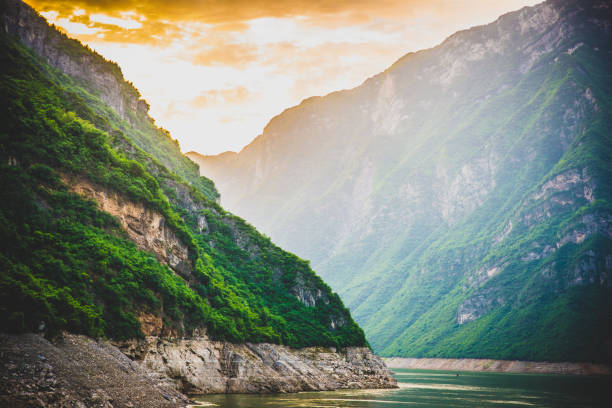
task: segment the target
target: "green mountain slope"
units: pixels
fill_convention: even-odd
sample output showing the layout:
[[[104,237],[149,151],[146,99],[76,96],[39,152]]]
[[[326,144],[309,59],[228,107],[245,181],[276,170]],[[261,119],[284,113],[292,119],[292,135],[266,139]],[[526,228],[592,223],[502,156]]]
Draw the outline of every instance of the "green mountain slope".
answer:
[[[0,326],[12,332],[43,330],[52,335],[60,330],[121,339],[153,334],[165,336],[187,336],[204,331],[212,338],[237,342],[271,342],[299,347],[310,345],[343,346],[366,344],[364,335],[340,300],[310,268],[308,263],[282,250],[241,219],[223,210],[215,201],[218,195],[211,181],[198,175],[197,166],[181,155],[178,144],[163,130],[156,128],[136,90],[125,82],[118,67],[48,26],[29,6],[15,0],[2,1],[2,31],[0,35],[0,105],[4,114],[0,126],[0,243]],[[101,210],[108,208],[118,214],[116,218]]]
[[[312,98],[272,119],[262,134],[239,153],[208,157],[189,155],[201,165],[202,173],[214,179],[222,194],[224,205],[241,215],[284,246],[307,258],[348,304],[376,350],[384,355],[424,357],[479,357],[538,360],[602,361],[612,359],[612,239],[611,174],[612,152],[610,4],[599,1],[553,0],[503,16],[489,25],[458,32],[435,48],[406,55],[383,73],[352,90]]]

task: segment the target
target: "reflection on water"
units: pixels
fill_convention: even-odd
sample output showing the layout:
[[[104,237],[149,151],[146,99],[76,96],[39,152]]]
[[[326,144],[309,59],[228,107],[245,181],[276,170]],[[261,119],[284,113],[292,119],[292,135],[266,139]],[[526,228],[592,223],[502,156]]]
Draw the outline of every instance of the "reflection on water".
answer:
[[[326,392],[309,392],[293,394],[255,395],[236,394],[230,395],[210,395],[193,398],[203,407],[240,408],[332,408],[385,408],[413,406],[426,408],[489,407],[504,408],[517,407],[568,408],[612,408],[612,377],[594,376],[576,376],[494,373],[474,373],[462,372],[458,377],[456,372],[421,370],[405,370],[397,369],[395,375],[401,388],[390,390],[357,390]]]

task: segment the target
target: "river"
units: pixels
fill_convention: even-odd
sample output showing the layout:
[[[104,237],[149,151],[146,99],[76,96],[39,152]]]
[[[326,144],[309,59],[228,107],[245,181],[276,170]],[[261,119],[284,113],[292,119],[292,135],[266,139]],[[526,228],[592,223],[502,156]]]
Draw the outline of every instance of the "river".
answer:
[[[365,408],[422,407],[426,408],[491,407],[501,408],[512,407],[573,408],[612,407],[612,377],[538,374],[490,373],[395,369],[395,376],[398,381],[399,389],[389,390],[359,390],[324,392],[308,392],[293,394],[279,394],[257,395],[231,394],[199,396],[193,398],[203,407],[242,408],[291,408],[295,407],[314,408],[340,407]]]

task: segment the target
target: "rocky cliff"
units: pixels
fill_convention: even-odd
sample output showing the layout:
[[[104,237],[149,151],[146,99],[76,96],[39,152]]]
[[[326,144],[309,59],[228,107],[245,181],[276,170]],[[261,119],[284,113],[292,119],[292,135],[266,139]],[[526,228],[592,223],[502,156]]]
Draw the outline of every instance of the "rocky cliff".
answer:
[[[332,348],[314,347],[295,349],[284,346],[262,343],[233,344],[225,342],[214,342],[205,337],[189,339],[172,340],[148,336],[145,340],[125,342],[116,344],[123,352],[156,378],[161,385],[172,387],[186,393],[249,393],[315,391],[343,389],[392,388],[397,386],[383,362],[366,347],[350,347],[340,350]]]
[[[64,180],[72,191],[95,202],[100,210],[110,214],[116,218],[131,240],[135,242],[140,249],[153,253],[158,260],[167,265],[176,273],[184,279],[189,281],[193,278],[191,274],[192,266],[189,257],[189,251],[187,245],[181,241],[166,221],[165,217],[159,212],[146,207],[143,203],[127,200],[115,191],[96,185],[85,179],[72,179],[65,177]]]
[[[460,31],[433,48],[405,55],[384,72],[369,79],[357,88],[307,100],[272,119],[261,134],[240,152],[210,157],[190,155],[201,167],[202,174],[214,178],[221,192],[223,204],[296,253],[311,260],[315,268],[341,294],[368,335],[374,349],[386,355],[505,358],[509,359],[596,360],[612,358],[609,303],[612,246],[611,221],[610,83],[612,10],[608,1],[551,0],[504,15],[491,24]]]
[[[177,234],[174,227],[170,225],[162,213],[148,207],[141,202],[131,200],[114,190],[94,183],[84,178],[64,175],[62,179],[69,189],[82,197],[93,201],[99,210],[111,215],[116,219],[129,238],[140,249],[154,255],[158,261],[170,267],[173,272],[190,285],[197,285],[198,281],[193,274],[194,267],[189,252],[189,248]],[[228,235],[237,247],[246,251],[251,258],[255,257],[264,250],[251,237],[237,218],[230,215],[221,213],[207,204],[194,199],[187,188],[179,183],[169,182],[182,209],[187,212],[194,218],[197,230],[204,237],[212,233],[208,225],[207,217],[201,214],[205,211],[213,212],[228,230]],[[295,280],[288,288],[288,293],[305,306],[311,308],[320,305],[328,306],[333,301],[329,293],[312,277],[295,270]],[[136,314],[144,334],[160,336],[176,336],[177,332],[163,325],[163,317],[141,311]],[[333,312],[328,324],[331,329],[340,328],[349,322],[343,313]],[[275,264],[272,278],[278,282],[283,279],[284,271]],[[211,239],[208,245],[215,246],[215,241]]]
[[[349,348],[339,351],[326,348],[293,349],[273,344],[249,344],[237,345],[225,342],[213,342],[205,337],[175,340],[148,337],[144,340],[124,342],[118,344],[65,333],[51,342],[38,335],[0,335],[0,375],[3,379],[0,389],[0,404],[13,407],[28,406],[58,407],[63,406],[134,407],[183,407],[188,405],[190,399],[184,394],[289,392],[365,388],[394,388],[396,384],[383,362],[367,348]]]

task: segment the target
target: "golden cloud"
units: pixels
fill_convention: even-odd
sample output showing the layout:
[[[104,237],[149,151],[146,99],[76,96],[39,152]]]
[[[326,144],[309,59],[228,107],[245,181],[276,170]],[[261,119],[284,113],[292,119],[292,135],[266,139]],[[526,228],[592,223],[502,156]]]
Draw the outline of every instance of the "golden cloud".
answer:
[[[222,65],[238,67],[242,67],[255,60],[257,55],[257,47],[251,44],[239,44],[227,43],[222,46],[218,43],[205,50],[193,53],[190,59],[194,64],[198,65],[215,66]]]
[[[207,106],[226,103],[231,104],[238,104],[243,103],[251,99],[255,95],[243,86],[238,86],[233,88],[216,90],[209,90],[192,99],[191,105],[196,108],[202,108]]]
[[[121,65],[127,75],[140,89],[151,104],[152,112],[161,124],[172,131],[186,148],[210,152],[238,149],[262,129],[269,118],[304,98],[358,85],[366,78],[385,69],[406,52],[432,46],[454,31],[490,21],[502,13],[539,0],[467,0],[460,2],[453,0],[153,0],[25,0],[52,23]]]
[[[155,20],[184,21],[195,21],[213,24],[236,22],[265,17],[280,17],[313,16],[345,13],[359,15],[361,19],[366,14],[374,15],[389,14],[407,6],[412,6],[423,4],[423,0],[336,0],[332,1],[328,0],[176,0],[172,1],[160,0],[141,1],[135,0],[27,0],[27,2],[40,11],[54,10],[59,12],[61,16],[71,15],[76,9],[82,9],[90,13],[102,13],[116,17],[121,13],[132,11],[149,19]]]
[[[166,45],[176,40],[180,41],[194,33],[185,28],[194,25],[206,26],[206,30],[219,33],[228,32],[244,32],[249,28],[248,21],[256,18],[307,16],[325,19],[325,16],[342,14],[346,18],[355,15],[362,15],[366,9],[371,15],[404,3],[400,0],[385,0],[374,2],[363,0],[344,0],[340,1],[316,0],[181,0],[167,1],[157,0],[147,1],[125,0],[25,0],[47,18],[52,14],[55,18],[53,23],[84,42],[97,41],[157,45]],[[253,60],[253,49],[244,45],[236,44],[226,47],[228,41],[224,41],[218,50],[198,52],[193,58],[193,62],[204,65],[243,65]],[[212,39],[206,38],[203,42],[210,45]]]

